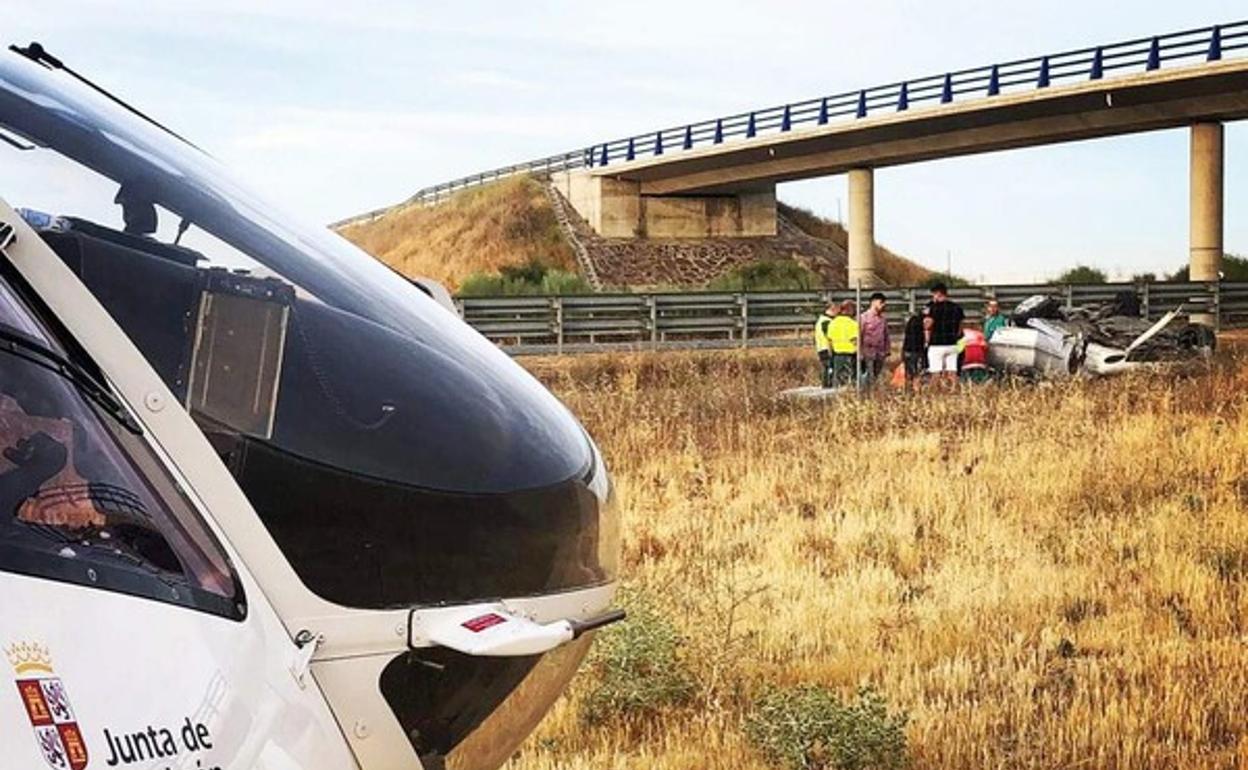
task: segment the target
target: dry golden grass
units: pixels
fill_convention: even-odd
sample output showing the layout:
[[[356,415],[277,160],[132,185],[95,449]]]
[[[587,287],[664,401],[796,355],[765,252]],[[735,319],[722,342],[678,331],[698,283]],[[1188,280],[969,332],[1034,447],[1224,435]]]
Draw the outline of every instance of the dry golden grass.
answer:
[[[850,691],[867,682],[912,717],[907,732],[914,768],[1248,768],[1248,516],[1248,359],[1224,353],[1209,371],[1030,387],[990,387],[953,393],[892,394],[822,404],[777,402],[774,393],[814,379],[806,351],[746,353],[662,354],[525,361],[577,413],[600,443],[613,470],[624,522],[625,584],[658,602],[682,631],[701,686],[695,704],[649,722],[589,728],[577,723],[575,698],[562,700],[510,766],[515,770],[557,768],[764,768],[740,729],[750,699],[766,685],[816,682]]]
[[[932,275],[932,271],[913,261],[900,255],[877,243],[875,247],[876,273],[887,286],[913,286],[920,285]],[[820,217],[805,209],[791,206],[781,203],[778,208],[782,214],[809,235],[831,241],[844,249],[848,249],[848,232],[842,224]]]
[[[540,185],[529,178],[517,178],[460,193],[436,206],[411,206],[391,213],[373,222],[349,226],[340,231],[344,237],[405,275],[434,278],[454,292],[466,277],[476,272],[495,273],[502,267],[523,264],[535,259],[551,267],[575,272],[575,258],[558,225],[551,207]]]

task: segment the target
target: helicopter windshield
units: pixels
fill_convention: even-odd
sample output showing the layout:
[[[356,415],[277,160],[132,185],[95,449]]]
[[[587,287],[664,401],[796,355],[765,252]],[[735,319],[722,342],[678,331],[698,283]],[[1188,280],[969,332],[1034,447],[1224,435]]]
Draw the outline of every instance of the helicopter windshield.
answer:
[[[601,584],[615,578],[615,516],[589,484],[597,471],[594,446],[571,414],[521,367],[403,277],[321,226],[298,227],[234,183],[210,157],[104,99],[22,58],[0,60],[0,190],[105,306],[197,420],[306,584],[327,599],[356,607],[385,607],[543,593]]]
[[[0,274],[0,569],[73,582],[190,606],[234,617],[241,616],[242,602],[232,570],[219,546],[159,467],[146,445],[121,421],[84,397],[81,389],[56,361],[68,362],[65,352]]]

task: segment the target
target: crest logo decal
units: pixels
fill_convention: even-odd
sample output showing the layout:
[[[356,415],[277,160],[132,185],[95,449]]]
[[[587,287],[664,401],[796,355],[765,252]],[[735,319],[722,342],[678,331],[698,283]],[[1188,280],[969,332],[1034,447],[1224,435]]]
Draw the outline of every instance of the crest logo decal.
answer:
[[[54,673],[50,652],[42,644],[19,642],[5,649],[5,653],[14,670],[18,692],[32,726],[36,743],[48,765],[56,770],[83,770],[88,764],[87,748],[73,711],[63,681]]]

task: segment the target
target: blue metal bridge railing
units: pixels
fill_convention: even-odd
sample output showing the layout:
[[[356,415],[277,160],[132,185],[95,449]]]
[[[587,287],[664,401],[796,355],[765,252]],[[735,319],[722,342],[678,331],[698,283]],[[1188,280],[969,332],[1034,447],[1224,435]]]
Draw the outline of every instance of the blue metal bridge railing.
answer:
[[[741,113],[630,136],[539,159],[494,169],[421,189],[401,205],[436,202],[460,191],[518,175],[544,175],[581,168],[598,168],[646,157],[661,156],[724,143],[731,139],[781,134],[801,128],[855,120],[928,104],[949,104],[1047,88],[1055,84],[1101,79],[1123,74],[1156,71],[1177,63],[1216,62],[1248,49],[1248,20],[960,70]],[[395,207],[387,207],[338,222],[334,227],[374,219]]]

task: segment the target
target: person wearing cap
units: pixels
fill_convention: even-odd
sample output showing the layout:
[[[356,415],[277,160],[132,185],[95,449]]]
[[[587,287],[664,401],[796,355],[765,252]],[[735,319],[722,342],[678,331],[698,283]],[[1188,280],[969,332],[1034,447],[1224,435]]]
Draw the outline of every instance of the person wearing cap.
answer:
[[[859,316],[859,326],[861,338],[861,359],[864,376],[868,383],[873,383],[879,379],[891,350],[891,342],[887,320],[885,316],[886,298],[882,292],[875,292],[870,296],[869,307]]]
[[[819,361],[821,382],[822,387],[832,387],[832,358],[830,336],[831,325],[839,313],[839,305],[833,302],[829,302],[816,321],[814,332],[815,347]]]
[[[839,313],[833,320],[830,326],[829,338],[832,354],[832,386],[845,386],[855,384],[859,337],[859,325],[856,319],[856,305],[853,300],[846,300],[840,304]]]

